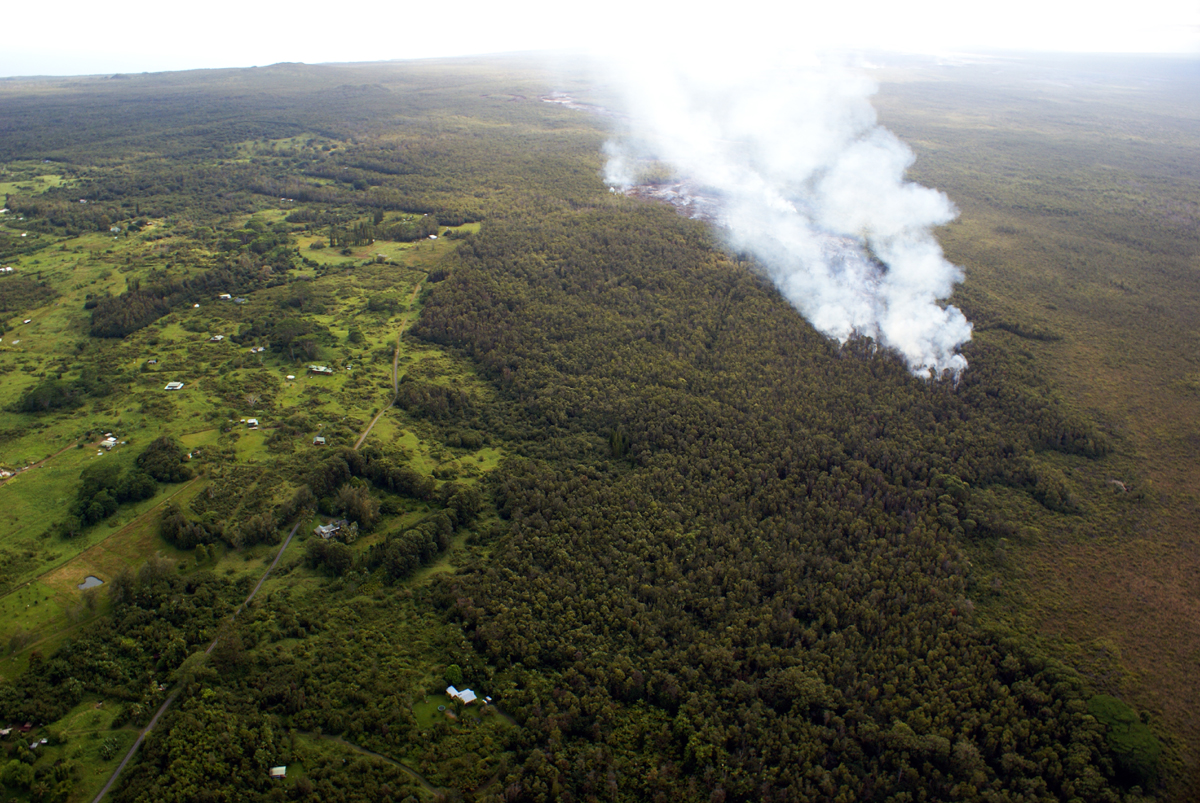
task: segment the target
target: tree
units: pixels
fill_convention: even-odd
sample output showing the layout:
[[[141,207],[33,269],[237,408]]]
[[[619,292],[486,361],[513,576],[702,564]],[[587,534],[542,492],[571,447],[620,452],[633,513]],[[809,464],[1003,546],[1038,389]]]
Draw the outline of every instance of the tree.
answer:
[[[0,773],[0,782],[10,789],[28,790],[34,781],[34,771],[32,767],[16,759],[11,759]]]

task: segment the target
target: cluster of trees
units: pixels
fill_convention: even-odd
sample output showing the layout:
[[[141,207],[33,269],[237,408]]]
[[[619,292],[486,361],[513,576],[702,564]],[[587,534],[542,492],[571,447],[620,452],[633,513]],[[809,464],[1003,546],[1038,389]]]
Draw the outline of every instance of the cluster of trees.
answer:
[[[77,535],[85,527],[95,524],[112,515],[121,504],[138,501],[152,497],[157,492],[157,483],[148,473],[136,468],[124,468],[115,461],[103,461],[87,467],[81,474],[82,483],[70,508],[70,517],[63,533],[69,536]]]
[[[226,233],[219,242],[219,249],[226,252],[253,254],[262,262],[281,270],[286,270],[291,267],[295,256],[294,249],[290,249],[291,239],[288,225],[281,223],[270,225],[257,218],[251,218],[243,228]]]
[[[46,380],[26,389],[12,406],[16,412],[41,413],[77,407],[88,397],[102,397],[112,393],[113,377],[106,374],[93,365],[85,365],[80,371],[79,376],[73,379],[63,379],[60,374],[55,378]]]
[[[165,483],[176,483],[188,480],[194,476],[194,472],[185,460],[185,451],[178,442],[168,435],[163,435],[151,442],[137,457],[137,466],[157,481]]]
[[[128,217],[124,211],[110,203],[80,202],[76,193],[73,199],[66,192],[37,195],[10,195],[7,202],[9,212],[29,218],[31,230],[58,230],[69,236],[74,236],[87,232],[108,231],[114,223]]]
[[[445,385],[413,379],[406,375],[398,385],[396,401],[396,405],[418,417],[437,420],[458,419],[472,416],[474,411],[471,397],[463,390]]]
[[[208,645],[220,620],[246,595],[247,587],[206,573],[182,578],[171,562],[152,557],[135,572],[126,571],[112,578],[108,588],[113,611],[64,643],[48,657],[32,652],[28,671],[0,685],[0,719],[47,724],[60,719],[88,693],[124,702],[127,716],[148,719],[154,710],[147,704],[162,697],[157,684],[165,682],[196,648]]]
[[[213,514],[207,514],[194,521],[174,502],[170,502],[164,509],[160,520],[159,533],[169,543],[181,549],[193,549],[199,546],[206,546],[221,542],[235,548],[263,543],[276,545],[281,539],[278,523],[271,512],[258,513],[236,521],[226,521]]]
[[[367,555],[366,564],[370,569],[381,569],[387,579],[392,582],[403,579],[418,568],[433,561],[435,557],[448,548],[455,529],[452,518],[444,510],[412,527],[401,532],[389,533],[384,541],[374,544]]]
[[[150,443],[137,457],[133,466],[125,466],[116,458],[88,465],[81,473],[81,483],[70,506],[67,519],[58,527],[63,537],[74,537],[85,529],[113,515],[121,505],[150,498],[158,491],[158,483],[174,483],[186,481],[194,475],[191,468],[184,463],[182,450],[176,442],[168,436],[163,436]]]
[[[1042,467],[1040,448],[1098,455],[1104,440],[1035,384],[1012,389],[1015,359],[994,346],[971,349],[971,368],[957,385],[914,379],[897,358],[863,340],[839,346],[820,337],[766,284],[713,249],[703,229],[659,209],[617,208],[490,223],[460,251],[463,265],[433,293],[416,332],[473,355],[525,422],[510,422],[529,460],[508,462],[495,477],[495,503],[511,525],[488,567],[451,581],[452,610],[493,663],[511,674],[520,689],[505,702],[528,729],[527,762],[505,780],[532,800],[600,795],[613,776],[630,797],[749,800],[893,796],[1118,799],[1115,764],[1076,678],[971,625],[970,565],[959,544],[1010,532],[1003,513],[987,502],[992,484],[1026,489],[1049,507],[1066,510],[1067,481]]]
[[[132,285],[119,295],[97,299],[92,309],[90,335],[102,338],[119,338],[139,330],[167,314],[174,308],[201,300],[208,301],[222,293],[248,293],[253,290],[285,284],[288,280],[285,272],[291,263],[276,266],[246,258],[184,278],[171,278],[163,274],[158,281]]]
[[[317,803],[396,803],[416,799],[411,780],[400,769],[383,762],[357,757],[349,767],[344,759],[305,747],[278,727],[277,719],[249,707],[228,692],[210,690],[204,695],[191,697],[165,718],[162,736],[148,741],[141,759],[113,798],[124,803],[185,803],[189,801],[234,799],[254,803],[281,800]],[[269,778],[271,766],[302,764],[305,776],[292,784]]]
[[[306,477],[306,484],[317,499],[331,497],[352,478],[363,478],[380,490],[424,501],[433,500],[438,490],[436,482],[414,470],[402,454],[389,452],[380,447],[371,445],[359,450],[344,447],[327,451],[321,461],[311,466]]]
[[[383,212],[378,210],[372,222],[360,221],[348,227],[330,225],[327,231],[328,245],[335,248],[360,246],[379,240],[388,240],[398,242],[410,242],[425,239],[439,231],[439,219],[432,215],[426,215],[414,220],[401,220],[386,224],[383,221]]]

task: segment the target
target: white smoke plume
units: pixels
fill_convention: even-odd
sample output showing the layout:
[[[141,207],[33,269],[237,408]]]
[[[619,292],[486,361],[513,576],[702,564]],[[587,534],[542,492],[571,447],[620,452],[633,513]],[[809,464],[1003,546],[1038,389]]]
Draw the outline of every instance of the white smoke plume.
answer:
[[[901,354],[914,374],[937,377],[948,371],[955,378],[968,364],[957,349],[971,337],[971,325],[957,308],[942,304],[963,274],[945,258],[930,229],[953,220],[957,213],[945,194],[905,181],[905,172],[915,159],[907,146],[879,125],[869,100],[875,85],[851,70],[816,60],[749,59],[686,64],[653,55],[625,61],[619,83],[627,96],[630,130],[607,144],[606,182],[617,191],[640,191],[709,210],[695,215],[712,219],[725,231],[731,248],[754,254],[786,298],[821,332],[842,342],[854,335],[868,336]],[[676,183],[651,189],[644,185],[648,165],[660,170],[663,163],[670,166]]]

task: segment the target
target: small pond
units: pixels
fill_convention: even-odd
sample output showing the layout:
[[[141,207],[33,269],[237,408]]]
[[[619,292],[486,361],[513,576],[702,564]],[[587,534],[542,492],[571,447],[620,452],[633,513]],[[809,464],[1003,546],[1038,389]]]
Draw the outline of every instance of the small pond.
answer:
[[[92,575],[90,575],[85,578],[84,582],[76,586],[81,590],[85,590],[103,585],[104,581],[97,577]]]

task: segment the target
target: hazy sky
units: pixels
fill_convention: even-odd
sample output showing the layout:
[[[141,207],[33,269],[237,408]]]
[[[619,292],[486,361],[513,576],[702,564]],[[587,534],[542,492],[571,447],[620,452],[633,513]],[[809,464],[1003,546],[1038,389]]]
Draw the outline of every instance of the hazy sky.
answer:
[[[823,3],[752,0],[717,4],[631,0],[577,5],[541,0],[463,0],[451,4],[314,2],[270,3],[246,0],[124,5],[62,0],[46,6],[28,2],[7,4],[0,14],[5,35],[0,46],[0,76],[89,74],[264,65],[284,61],[366,61],[566,48],[585,48],[611,54],[635,47],[662,48],[684,58],[737,59],[739,52],[760,54],[764,50],[846,47],[932,53],[982,49],[1106,52],[1167,52],[1200,55],[1200,2],[1194,0],[1014,0],[971,4],[960,0],[855,0]],[[818,10],[787,9],[788,5],[819,6]]]

